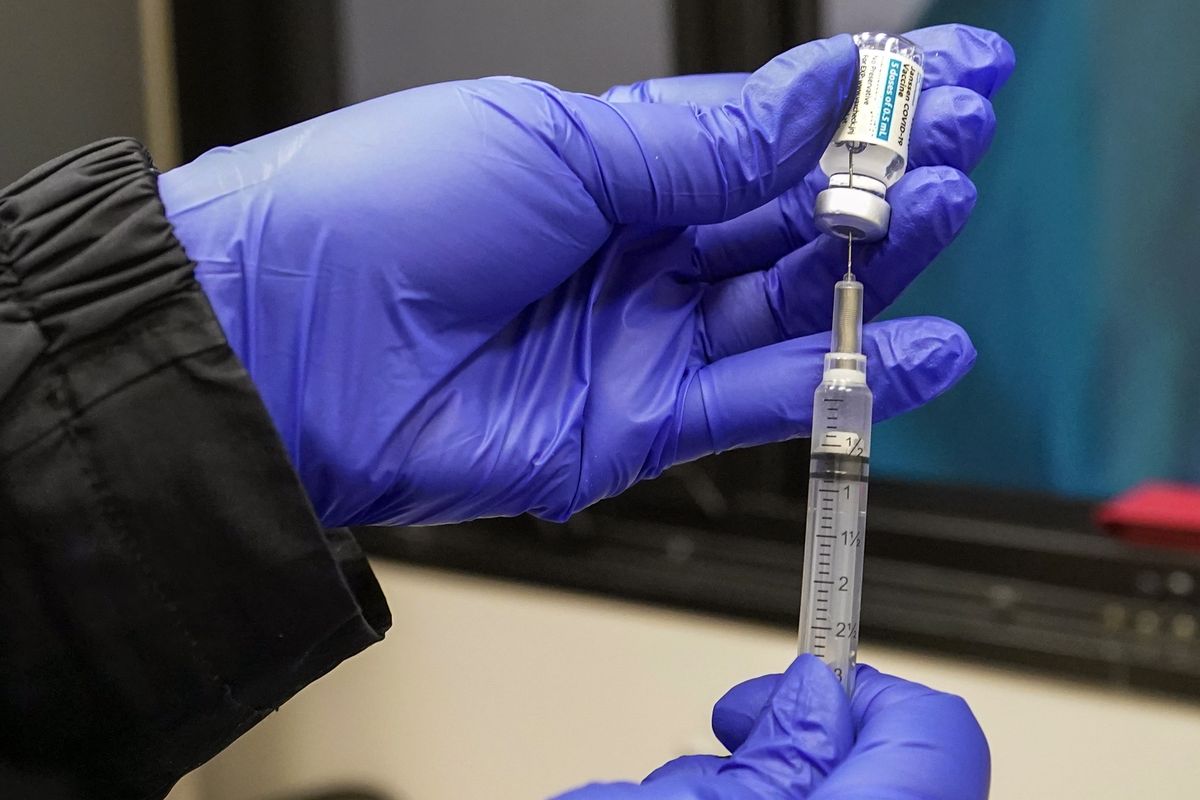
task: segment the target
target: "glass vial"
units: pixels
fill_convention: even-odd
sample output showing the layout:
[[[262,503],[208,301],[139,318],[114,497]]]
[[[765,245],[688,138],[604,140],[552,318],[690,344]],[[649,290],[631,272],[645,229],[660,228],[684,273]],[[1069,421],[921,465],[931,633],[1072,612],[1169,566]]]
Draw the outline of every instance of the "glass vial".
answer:
[[[862,241],[876,241],[886,235],[890,221],[890,210],[885,193],[906,171],[912,123],[923,79],[923,52],[919,46],[900,36],[881,33],[860,33],[853,37],[859,49],[859,71],[855,100],[819,163],[829,178],[828,188],[818,195],[814,209],[815,223],[826,233]]]

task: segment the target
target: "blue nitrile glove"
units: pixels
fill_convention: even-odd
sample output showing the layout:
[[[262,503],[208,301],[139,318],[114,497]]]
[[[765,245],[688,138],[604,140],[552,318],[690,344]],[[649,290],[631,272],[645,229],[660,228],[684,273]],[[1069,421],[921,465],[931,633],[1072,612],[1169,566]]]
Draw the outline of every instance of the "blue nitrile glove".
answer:
[[[804,800],[985,800],[990,783],[990,756],[985,736],[964,700],[860,666],[853,697],[849,701],[828,667],[812,656],[800,656],[784,675],[765,676],[734,687],[715,705],[712,730],[733,755],[726,757],[699,755],[675,759],[649,775],[642,784],[594,784],[563,795],[562,800]]]
[[[429,523],[525,512],[556,520],[677,463],[720,450],[806,435],[828,335],[833,280],[844,266],[845,243],[815,234],[811,214],[815,165],[846,108],[858,61],[848,35],[793,48],[750,76],[666,80],[596,98],[513,77],[426,86],[362,103],[232,148],[220,148],[160,177],[162,200],[235,349],[247,366],[325,523]],[[987,99],[1012,69],[1012,51],[996,34],[952,26],[912,34],[927,49],[926,81],[911,140],[912,169],[891,191],[891,237],[862,251],[856,271],[866,286],[867,314],[877,314],[958,233],[973,206],[976,190],[962,172],[981,158],[995,124]],[[880,419],[920,405],[953,384],[971,365],[975,352],[959,327],[925,317],[870,326],[864,338]]]

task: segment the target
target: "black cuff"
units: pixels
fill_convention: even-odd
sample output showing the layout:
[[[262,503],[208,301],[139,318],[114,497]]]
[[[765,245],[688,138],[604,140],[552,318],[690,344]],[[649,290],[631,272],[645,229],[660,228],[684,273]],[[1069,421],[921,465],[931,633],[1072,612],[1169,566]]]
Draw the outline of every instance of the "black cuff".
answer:
[[[24,772],[65,776],[89,797],[158,798],[183,774],[211,756],[304,686],[380,637],[391,622],[379,587],[351,537],[322,531],[257,393],[226,341],[162,210],[154,170],[144,149],[132,140],[108,140],[53,161],[0,192],[0,751]]]

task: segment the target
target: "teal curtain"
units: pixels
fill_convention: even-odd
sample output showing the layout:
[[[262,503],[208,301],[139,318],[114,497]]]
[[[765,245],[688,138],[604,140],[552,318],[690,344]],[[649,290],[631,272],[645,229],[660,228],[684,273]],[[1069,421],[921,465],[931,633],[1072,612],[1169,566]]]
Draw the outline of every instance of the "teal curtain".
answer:
[[[1111,495],[1147,478],[1200,479],[1200,55],[1200,2],[945,0],[934,5],[927,23],[960,21],[998,30],[1012,42],[1019,62],[1013,78],[994,101],[999,124],[992,151],[972,175],[979,188],[979,206],[961,237],[889,312],[889,316],[936,314],[956,321],[968,331],[980,352],[974,371],[946,395],[920,410],[876,427],[872,471],[887,477],[1029,489],[1081,496]]]

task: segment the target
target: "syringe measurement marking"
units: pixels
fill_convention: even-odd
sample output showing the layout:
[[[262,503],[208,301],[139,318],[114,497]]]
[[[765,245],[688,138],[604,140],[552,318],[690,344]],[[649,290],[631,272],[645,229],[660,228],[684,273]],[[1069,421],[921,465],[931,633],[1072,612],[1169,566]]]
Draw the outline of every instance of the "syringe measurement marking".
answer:
[[[817,530],[813,532],[817,546],[813,565],[817,574],[812,581],[814,590],[810,647],[814,655],[825,660],[831,658],[828,639],[834,638],[844,642],[857,632],[843,620],[834,620],[830,625],[833,605],[832,587],[840,581],[839,592],[847,591],[848,577],[832,573],[834,546],[857,547],[860,540],[854,531],[844,529],[839,523],[845,513],[855,514],[854,510],[840,507],[838,494],[844,494],[846,500],[850,500],[853,482],[821,477],[817,479],[815,488],[818,494],[816,513]],[[822,446],[853,456],[861,454],[862,441],[855,436],[837,430],[824,432]],[[839,400],[828,405],[827,419],[834,421],[838,419],[837,406],[843,401]]]

